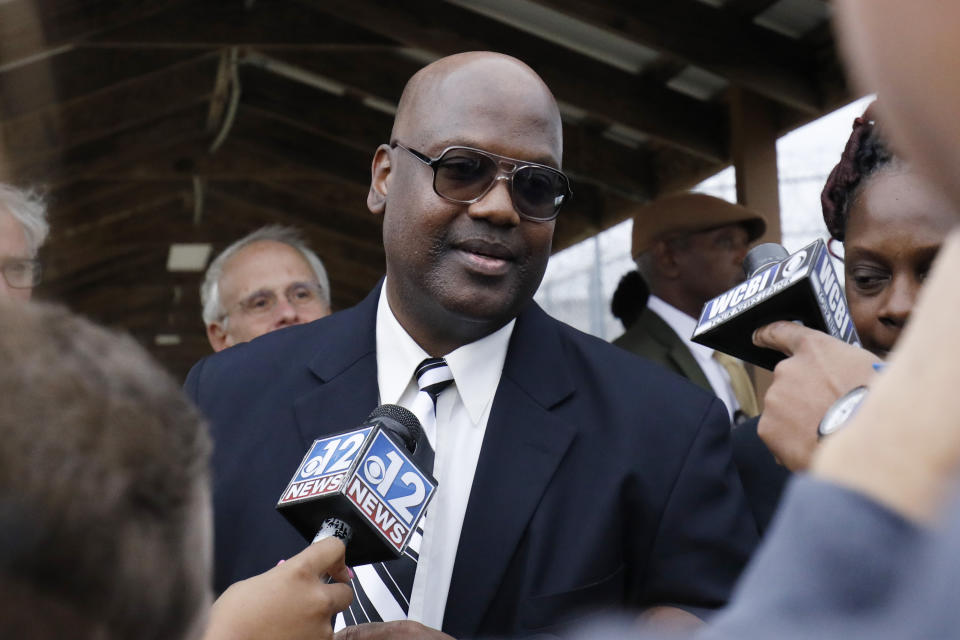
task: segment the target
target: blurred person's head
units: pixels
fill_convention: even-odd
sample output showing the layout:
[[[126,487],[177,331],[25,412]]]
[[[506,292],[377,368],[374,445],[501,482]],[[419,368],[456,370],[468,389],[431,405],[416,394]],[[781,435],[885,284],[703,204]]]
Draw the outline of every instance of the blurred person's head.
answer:
[[[875,104],[863,116],[855,120],[852,133],[838,164],[831,173],[822,194],[824,220],[832,237],[844,243],[845,288],[851,316],[864,347],[884,358],[893,347],[909,317],[924,280],[945,237],[960,220],[957,209],[948,198],[911,164],[895,153],[884,139],[875,119]]]
[[[233,243],[211,262],[201,288],[203,318],[211,347],[217,351],[284,327],[310,322],[330,314],[330,292],[328,276],[318,256],[306,246],[296,229],[274,225],[262,228]]]
[[[59,307],[0,302],[0,434],[0,637],[132,638],[166,640],[199,637],[210,601],[211,526],[207,469],[210,444],[200,416],[171,378],[131,339],[97,327]],[[65,624],[58,637],[52,631]]]
[[[960,91],[960,84],[956,80],[957,65],[960,60],[960,3],[937,0],[839,0],[835,3],[837,11],[838,43],[852,72],[852,78],[863,93],[873,92],[881,94],[882,118],[895,144],[931,177],[960,206]]]
[[[661,198],[642,207],[633,219],[632,254],[651,293],[691,316],[698,318],[704,303],[745,280],[742,263],[750,244],[762,235],[767,226],[763,217],[747,208],[706,194],[682,193]]]
[[[40,282],[40,265],[37,259],[39,249],[47,237],[49,229],[46,219],[46,209],[44,203],[37,194],[17,188],[0,182],[0,298],[30,299],[33,287]]]

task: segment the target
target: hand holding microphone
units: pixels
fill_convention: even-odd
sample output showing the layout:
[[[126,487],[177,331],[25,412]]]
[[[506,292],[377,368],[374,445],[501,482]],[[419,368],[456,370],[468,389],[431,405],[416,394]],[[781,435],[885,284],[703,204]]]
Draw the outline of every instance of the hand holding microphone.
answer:
[[[353,592],[349,584],[350,573],[344,562],[345,545],[334,537],[309,546],[300,553],[265,573],[236,583],[229,587],[213,605],[204,640],[259,640],[266,637],[275,640],[315,640],[333,637],[332,616],[346,608],[353,599]]]
[[[756,345],[781,352],[789,356],[775,366],[772,383],[764,396],[764,407],[757,429],[758,435],[780,462],[792,471],[807,469],[818,442],[818,425],[830,406],[843,395],[856,387],[867,384],[875,375],[874,365],[881,360],[868,351],[846,343],[822,332],[792,323],[781,321],[759,328],[752,339]]]
[[[267,572],[230,586],[214,604],[205,640],[241,640],[267,637],[279,640],[333,638],[332,616],[348,607],[353,598],[348,565],[367,564],[400,556],[436,489],[436,481],[422,469],[432,468],[433,454],[416,417],[401,406],[385,405],[376,408],[360,427],[314,441],[281,497],[277,507],[311,544],[300,553]],[[393,628],[372,624],[350,634],[379,634],[416,629],[414,622]]]

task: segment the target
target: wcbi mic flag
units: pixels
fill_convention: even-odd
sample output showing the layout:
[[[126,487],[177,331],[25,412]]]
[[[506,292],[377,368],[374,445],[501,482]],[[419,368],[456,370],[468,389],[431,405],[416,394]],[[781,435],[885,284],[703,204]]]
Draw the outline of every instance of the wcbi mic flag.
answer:
[[[706,303],[692,338],[696,342],[770,370],[786,356],[778,351],[755,346],[752,341],[753,332],[762,326],[778,320],[798,321],[811,328],[817,329],[855,346],[861,345],[850,315],[843,290],[823,241],[819,239],[800,250],[749,275],[746,281]]]

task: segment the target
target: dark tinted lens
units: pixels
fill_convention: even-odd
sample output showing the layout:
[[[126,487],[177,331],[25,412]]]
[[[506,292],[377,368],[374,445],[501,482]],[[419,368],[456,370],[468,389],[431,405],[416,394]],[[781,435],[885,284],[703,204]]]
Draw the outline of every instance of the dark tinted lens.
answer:
[[[515,174],[513,180],[513,196],[516,208],[527,216],[538,219],[550,219],[555,215],[563,201],[567,191],[567,185],[565,177],[560,173],[543,168],[535,167],[524,167]]]
[[[472,200],[481,194],[496,177],[498,170],[496,163],[490,158],[481,154],[466,149],[451,149],[441,157],[435,166],[435,189],[440,195],[454,200],[467,201]]]

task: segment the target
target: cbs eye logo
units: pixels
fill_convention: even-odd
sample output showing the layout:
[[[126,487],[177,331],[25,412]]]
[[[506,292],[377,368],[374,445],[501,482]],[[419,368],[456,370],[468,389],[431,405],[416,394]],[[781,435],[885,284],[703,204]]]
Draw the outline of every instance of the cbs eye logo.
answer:
[[[434,489],[408,460],[400,454],[395,446],[386,436],[379,434],[361,462],[360,468],[364,481],[380,495],[385,501],[406,524],[411,524],[418,515],[429,495]]]
[[[788,259],[787,263],[783,266],[782,277],[785,278],[789,278],[795,274],[804,264],[807,258],[807,254],[806,250],[800,250]]]
[[[368,428],[361,431],[344,436],[338,436],[316,441],[306,461],[303,465],[298,475],[299,481],[314,478],[328,474],[347,470],[353,463],[356,455],[372,429]]]

